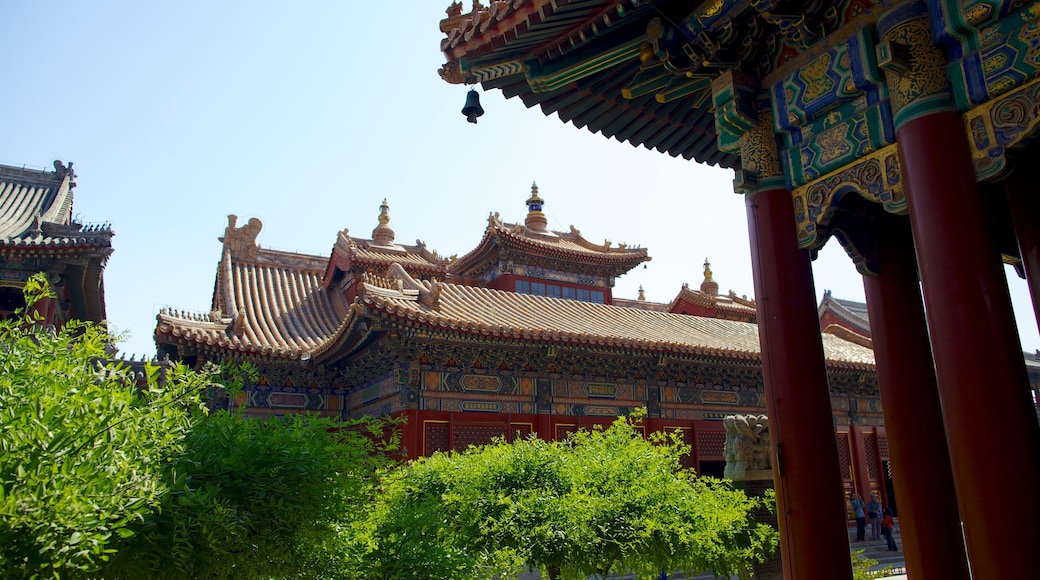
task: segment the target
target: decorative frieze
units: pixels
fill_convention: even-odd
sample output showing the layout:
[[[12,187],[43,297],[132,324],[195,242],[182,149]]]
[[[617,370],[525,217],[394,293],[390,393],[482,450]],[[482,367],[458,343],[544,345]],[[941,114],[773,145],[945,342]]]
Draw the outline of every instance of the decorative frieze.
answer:
[[[1040,79],[1035,79],[1027,84],[1001,97],[982,104],[963,115],[969,140],[976,177],[978,181],[991,180],[1002,175],[1007,167],[1006,153],[1013,147],[1023,145],[1036,138],[1038,124],[1040,124]]]
[[[897,145],[893,144],[863,157],[814,181],[795,189],[792,193],[799,246],[806,249],[817,249],[826,242],[830,233],[828,227],[842,196],[849,193],[854,193],[870,201],[881,204],[888,213],[903,214],[907,212],[906,200],[903,190]]]

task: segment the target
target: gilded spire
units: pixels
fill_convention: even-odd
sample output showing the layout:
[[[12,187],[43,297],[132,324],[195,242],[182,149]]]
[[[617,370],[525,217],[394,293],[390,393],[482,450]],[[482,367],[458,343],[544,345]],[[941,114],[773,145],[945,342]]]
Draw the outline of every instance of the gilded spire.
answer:
[[[541,232],[546,230],[547,223],[547,219],[542,211],[544,201],[538,194],[538,185],[533,181],[531,189],[531,195],[526,202],[529,211],[525,221],[525,225],[532,230]]]
[[[638,300],[641,301],[646,301],[646,299],[643,286],[641,284],[639,287],[638,296]]]
[[[378,224],[372,233],[373,242],[377,245],[387,246],[393,243],[395,236],[393,229],[389,225],[389,217],[388,213],[389,207],[385,198],[380,206],[380,213],[378,217]]]
[[[718,295],[718,284],[713,280],[712,275],[711,266],[708,258],[705,258],[704,265],[704,279],[701,284],[700,288],[702,293],[713,295]]]

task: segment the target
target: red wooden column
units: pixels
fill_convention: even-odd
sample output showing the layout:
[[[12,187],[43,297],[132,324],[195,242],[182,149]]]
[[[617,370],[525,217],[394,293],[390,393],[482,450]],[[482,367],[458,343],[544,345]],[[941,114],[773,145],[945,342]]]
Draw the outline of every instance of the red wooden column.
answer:
[[[854,487],[863,500],[865,511],[866,504],[869,500],[871,491],[869,483],[869,471],[867,464],[864,436],[864,429],[857,425],[849,425],[850,451],[850,461],[853,467],[854,475]]]
[[[1014,578],[1035,575],[1034,540],[1008,521],[1040,521],[1040,430],[1029,397],[1029,385],[999,253],[982,219],[984,201],[976,189],[964,126],[954,111],[940,111],[910,120],[897,129],[901,165],[913,229],[937,371],[937,377],[969,558],[976,578]]]
[[[843,495],[831,407],[809,255],[797,247],[794,213],[791,195],[786,189],[774,188],[746,194],[746,198],[764,379],[774,457],[773,464],[785,578],[789,580],[839,580],[852,578]]]
[[[863,277],[872,334],[878,382],[887,433],[907,571],[911,578],[957,580],[970,579],[960,527],[960,522],[941,410],[909,226],[906,218],[888,217],[875,223],[874,238],[879,275]]]
[[[965,127],[950,99],[943,52],[933,44],[927,3],[914,1],[898,6],[878,19],[879,63],[885,70],[900,158],[901,177],[908,204],[951,463],[970,569],[975,579],[1036,577],[1035,539],[1012,522],[1040,521],[1040,429],[1031,403],[1028,380],[999,252],[984,215],[986,201],[977,188]]]

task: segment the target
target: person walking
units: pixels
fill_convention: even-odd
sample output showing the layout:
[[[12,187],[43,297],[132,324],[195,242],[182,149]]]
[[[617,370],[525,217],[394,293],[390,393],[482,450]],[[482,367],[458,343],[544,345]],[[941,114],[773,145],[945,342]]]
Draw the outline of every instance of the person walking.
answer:
[[[873,492],[867,505],[867,517],[871,526],[871,537],[873,541],[877,541],[881,539],[881,519],[882,515],[881,506],[878,495]]]
[[[866,520],[864,508],[864,503],[859,495],[855,493],[853,493],[850,500],[850,504],[854,511],[857,525],[857,537],[856,542],[863,542],[865,538],[865,522]]]
[[[888,551],[898,551],[898,549],[894,537],[894,524],[891,511],[889,508],[885,508],[883,512],[883,516],[881,520],[882,532],[885,536],[887,540],[887,547]]]

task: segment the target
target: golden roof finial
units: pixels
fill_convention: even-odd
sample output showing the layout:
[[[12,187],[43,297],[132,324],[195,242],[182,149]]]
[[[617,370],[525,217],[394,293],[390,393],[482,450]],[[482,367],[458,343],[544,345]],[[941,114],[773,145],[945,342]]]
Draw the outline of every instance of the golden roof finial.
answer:
[[[394,242],[395,233],[389,225],[389,217],[388,213],[389,207],[385,198],[380,206],[380,213],[378,217],[378,224],[372,233],[373,242],[377,245],[390,245]]]
[[[646,299],[643,286],[641,284],[639,287],[638,296],[638,300],[641,301],[646,301]]]
[[[528,228],[535,231],[546,231],[547,219],[542,211],[544,201],[538,194],[538,187],[536,183],[532,181],[531,194],[526,203],[529,211],[525,223]]]
[[[705,258],[704,265],[704,275],[705,277],[700,287],[702,293],[712,295],[718,295],[718,284],[713,280],[712,275],[711,266],[708,258]]]

